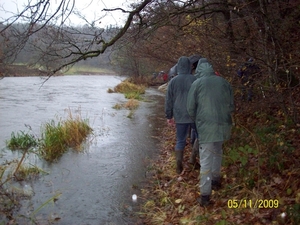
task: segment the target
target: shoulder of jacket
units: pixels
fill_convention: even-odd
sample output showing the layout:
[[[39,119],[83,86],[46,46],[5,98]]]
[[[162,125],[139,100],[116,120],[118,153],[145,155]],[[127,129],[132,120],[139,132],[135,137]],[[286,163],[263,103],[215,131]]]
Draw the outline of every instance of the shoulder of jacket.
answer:
[[[201,78],[199,78],[195,80],[192,84],[194,86],[200,86],[203,81],[203,79]]]

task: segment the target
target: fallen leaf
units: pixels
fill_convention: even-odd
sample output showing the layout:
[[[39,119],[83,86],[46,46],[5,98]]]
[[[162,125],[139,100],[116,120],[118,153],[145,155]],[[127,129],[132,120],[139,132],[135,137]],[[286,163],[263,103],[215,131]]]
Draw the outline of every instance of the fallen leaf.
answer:
[[[175,200],[176,205],[177,204],[180,204],[182,201],[182,199],[179,199]]]

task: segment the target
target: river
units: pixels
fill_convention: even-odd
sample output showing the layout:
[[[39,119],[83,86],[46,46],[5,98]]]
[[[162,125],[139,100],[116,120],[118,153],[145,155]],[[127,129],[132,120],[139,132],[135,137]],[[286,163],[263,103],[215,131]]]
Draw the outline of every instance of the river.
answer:
[[[33,192],[31,196],[22,200],[22,206],[19,211],[14,214],[19,224],[28,224],[28,219],[31,215],[38,224],[47,224],[52,221],[56,221],[55,224],[80,224],[91,225],[108,224],[112,225],[135,224],[136,218],[132,216],[140,204],[139,191],[146,179],[148,161],[158,156],[158,141],[157,136],[164,123],[163,114],[164,95],[154,88],[147,89],[145,96],[139,107],[134,113],[132,118],[128,118],[129,110],[124,109],[118,110],[113,108],[114,104],[127,102],[123,94],[106,92],[109,88],[113,89],[123,78],[116,76],[83,76],[77,75],[52,77],[44,83],[42,78],[36,77],[8,77],[0,80],[0,151],[0,162],[8,161],[21,158],[22,152],[12,152],[6,148],[5,141],[9,139],[12,132],[25,131],[30,127],[33,134],[40,135],[41,125],[54,119],[66,118],[69,110],[74,114],[80,114],[82,118],[87,118],[94,132],[86,145],[83,153],[69,151],[55,163],[48,163],[36,157],[26,159],[50,174],[42,175],[37,179],[23,182],[18,184],[21,188],[25,187]],[[56,194],[62,194],[52,203],[44,204]],[[132,194],[138,194],[137,202],[132,201]],[[3,217],[1,221],[7,221]]]

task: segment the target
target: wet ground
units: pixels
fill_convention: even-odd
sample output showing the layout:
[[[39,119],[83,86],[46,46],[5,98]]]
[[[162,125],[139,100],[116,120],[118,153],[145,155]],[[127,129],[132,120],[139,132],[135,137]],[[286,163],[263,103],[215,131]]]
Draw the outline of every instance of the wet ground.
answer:
[[[165,123],[163,110],[164,99],[163,94],[153,88],[146,90],[145,101],[141,102],[140,107],[135,111],[132,119],[127,118],[129,111],[124,109],[118,110],[111,108],[117,103],[122,103],[126,101],[122,94],[115,93],[107,94],[107,88],[114,88],[123,78],[112,76],[62,76],[60,77],[53,77],[41,86],[42,78],[34,77],[17,77],[5,78],[0,81],[0,146],[1,150],[0,157],[0,162],[21,157],[21,153],[16,152],[12,153],[5,146],[5,140],[10,138],[11,132],[28,131],[28,124],[34,134],[39,135],[41,125],[53,119],[66,118],[69,110],[74,114],[79,113],[82,118],[88,118],[91,126],[94,130],[94,134],[85,146],[84,153],[67,152],[57,163],[50,164],[35,157],[28,158],[27,162],[33,163],[49,173],[36,180],[21,183],[21,187],[33,192],[31,196],[23,201],[21,210],[17,213],[20,224],[28,224],[27,218],[34,214],[34,220],[44,225],[53,220],[57,224],[134,224],[136,219],[131,216],[137,209],[140,202],[139,195],[139,189],[146,180],[146,174],[149,161],[158,155],[157,140],[158,131]],[[55,196],[59,196],[54,203],[42,205]],[[132,194],[138,194],[137,202],[132,201]]]

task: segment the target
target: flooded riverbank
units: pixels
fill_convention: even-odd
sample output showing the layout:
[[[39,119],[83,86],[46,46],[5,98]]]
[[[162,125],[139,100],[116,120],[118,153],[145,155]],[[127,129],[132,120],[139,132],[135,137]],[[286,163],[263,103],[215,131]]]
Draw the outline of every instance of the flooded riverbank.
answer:
[[[132,194],[138,194],[141,183],[145,181],[148,161],[157,155],[157,131],[163,124],[163,95],[155,89],[147,89],[145,96],[146,101],[141,102],[140,107],[135,111],[132,119],[127,118],[128,110],[116,110],[112,108],[115,104],[126,101],[122,94],[115,93],[107,94],[107,88],[112,88],[121,82],[121,78],[112,76],[64,76],[60,77],[53,77],[42,86],[40,78],[35,77],[15,78],[6,78],[0,81],[1,99],[0,141],[1,153],[0,161],[10,160],[21,157],[20,153],[13,153],[5,147],[5,142],[10,136],[11,132],[26,130],[25,124],[30,126],[33,132],[38,134],[42,124],[56,118],[65,118],[68,109],[76,113],[80,113],[83,118],[88,118],[91,126],[94,130],[94,135],[86,145],[83,153],[68,152],[56,163],[49,164],[40,160],[36,159],[37,165],[50,174],[42,176],[37,180],[22,183],[23,186],[29,187],[33,193],[32,197],[23,201],[21,209],[18,214],[26,216],[18,219],[26,224],[26,218],[31,216],[35,211],[34,218],[42,223],[51,220],[56,220],[58,224],[132,224],[135,219],[131,217],[140,199],[133,203]],[[60,196],[56,200],[37,211],[43,204],[56,195]]]

